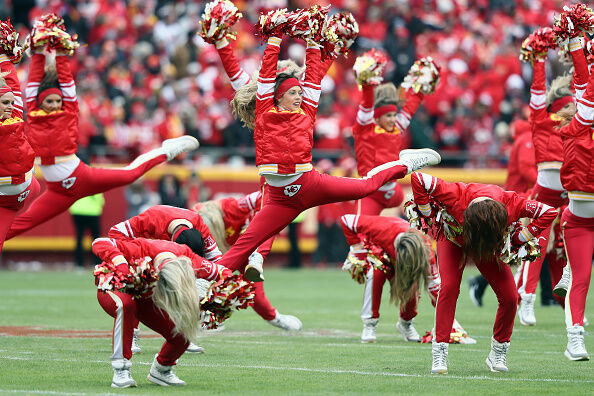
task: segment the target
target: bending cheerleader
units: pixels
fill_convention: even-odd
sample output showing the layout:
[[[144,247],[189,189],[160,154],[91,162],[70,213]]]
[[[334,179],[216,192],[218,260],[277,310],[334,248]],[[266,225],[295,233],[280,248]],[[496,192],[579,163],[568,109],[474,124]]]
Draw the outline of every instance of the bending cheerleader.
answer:
[[[436,234],[441,287],[435,313],[435,338],[432,349],[433,358],[432,373],[448,373],[447,360],[450,332],[454,318],[461,280],[466,263],[473,262],[492,287],[499,302],[493,330],[491,349],[486,361],[491,371],[507,372],[506,357],[510,342],[517,305],[517,291],[511,269],[501,261],[500,256],[507,227],[521,218],[528,217],[534,219],[528,226],[514,229],[511,236],[511,245],[519,246],[538,237],[553,221],[557,215],[557,211],[548,205],[524,198],[514,192],[506,191],[497,186],[481,184],[449,183],[424,173],[414,173],[411,178],[414,200],[422,215],[431,222],[439,223],[445,214],[436,212],[436,206],[442,206],[453,219],[456,224],[455,230],[448,226],[450,240]]]
[[[258,211],[262,204],[262,193],[258,191],[238,199],[231,197],[219,200],[199,203],[194,206],[193,210],[197,211],[212,233],[224,255],[245,230],[253,217]],[[296,316],[279,313],[276,308],[272,306],[265,293],[262,282],[254,283],[255,293],[253,310],[261,317],[273,326],[286,330],[298,331],[302,329],[302,322]],[[257,248],[249,257],[248,262],[257,263],[261,265],[269,253],[274,239],[274,235]]]
[[[144,239],[122,240],[99,238],[92,243],[93,252],[105,262],[96,269],[97,298],[104,311],[114,318],[112,365],[114,372],[111,386],[117,388],[135,387],[137,383],[131,376],[131,349],[134,325],[138,320],[164,337],[165,341],[159,353],[155,357],[148,375],[148,380],[159,385],[168,386],[187,385],[172,371],[178,359],[186,350],[190,342],[196,342],[200,318],[200,298],[195,284],[196,278],[215,280],[231,276],[231,272],[225,268],[210,262],[193,253],[189,247],[166,241]],[[142,276],[130,276],[138,272],[139,267],[143,268]],[[112,279],[120,280],[120,284],[114,285]]]
[[[408,151],[400,160],[385,164],[372,170],[362,179],[354,179],[335,177],[318,173],[311,164],[311,152],[313,141],[313,126],[321,89],[320,82],[331,64],[331,60],[322,61],[320,49],[309,46],[306,51],[306,69],[303,84],[294,74],[276,73],[281,37],[271,37],[268,41],[258,79],[256,95],[244,92],[244,86],[238,90],[232,103],[235,111],[248,126],[254,129],[254,138],[256,145],[256,161],[260,175],[266,178],[263,208],[255,217],[246,231],[224,256],[220,263],[233,270],[246,270],[246,278],[253,281],[262,281],[262,267],[256,263],[248,263],[248,256],[265,241],[279,232],[304,210],[311,207],[339,201],[358,199],[370,194],[389,181],[403,177],[409,172],[427,165],[440,163],[440,156],[432,150]],[[255,101],[255,124],[253,110]]]
[[[3,243],[16,216],[18,211],[22,209],[27,199],[33,199],[39,192],[39,184],[33,176],[33,171],[35,154],[24,132],[23,109],[23,104],[17,72],[8,54],[0,51],[0,130],[2,155],[0,159],[0,252],[2,251]],[[3,26],[7,22],[0,22]]]
[[[538,171],[538,176],[530,197],[558,209],[568,204],[567,193],[561,182],[560,170],[564,160],[561,138],[558,129],[562,117],[557,114],[569,111],[575,112],[575,107],[570,86],[571,76],[557,77],[552,83],[547,93],[545,83],[545,56],[533,60],[533,83],[531,88],[530,119]],[[555,245],[562,244],[558,222],[551,228],[544,231],[539,241],[543,254],[533,262],[524,262],[518,285],[521,301],[518,313],[521,324],[533,327],[536,323],[534,308],[536,297],[535,293],[543,262],[546,257],[551,274],[552,287],[556,285],[562,277],[563,269],[567,264],[567,260],[553,249],[546,254],[550,238],[557,240]],[[574,64],[574,84],[576,99],[580,99],[585,90],[589,74],[583,48],[583,37],[570,38],[570,51]],[[555,298],[563,308],[565,300],[555,294]]]
[[[90,168],[76,157],[78,133],[78,105],[75,86],[68,57],[64,52],[57,51],[55,59],[55,67],[45,68],[46,53],[42,45],[32,48],[34,53],[30,67],[29,80],[26,90],[26,100],[29,113],[27,120],[28,135],[47,186],[43,194],[22,214],[15,219],[7,239],[14,237],[54,217],[67,209],[78,199],[129,184],[157,165],[170,160],[182,153],[198,148],[198,141],[190,135],[164,141],[162,147],[141,155],[125,168],[117,169]]]
[[[375,245],[383,250],[388,257],[381,269],[376,269],[377,265],[371,265],[366,274],[363,305],[361,316],[364,325],[361,340],[362,344],[376,342],[376,330],[379,319],[379,309],[381,302],[381,294],[376,293],[376,271],[384,272],[390,283],[391,300],[400,308],[399,320],[396,326],[405,341],[421,342],[421,338],[413,324],[413,319],[417,314],[417,305],[421,289],[427,290],[430,295],[432,305],[435,306],[438,296],[441,282],[439,277],[436,259],[430,241],[422,233],[411,227],[408,222],[397,217],[354,215],[349,214],[341,217],[342,228],[351,249],[344,266],[358,265],[352,261],[368,261],[368,254],[374,254]],[[475,340],[471,338],[454,318],[451,341],[466,344],[475,344]]]

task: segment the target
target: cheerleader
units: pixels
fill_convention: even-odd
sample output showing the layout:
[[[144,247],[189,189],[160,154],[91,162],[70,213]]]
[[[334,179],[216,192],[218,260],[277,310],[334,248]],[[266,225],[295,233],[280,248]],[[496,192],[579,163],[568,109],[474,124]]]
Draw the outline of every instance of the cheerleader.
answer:
[[[372,169],[364,179],[341,178],[321,174],[313,169],[311,153],[313,142],[313,128],[321,88],[320,83],[331,64],[331,60],[322,61],[320,49],[309,46],[306,50],[306,68],[304,81],[300,82],[295,74],[276,73],[281,37],[270,37],[265,50],[255,93],[243,91],[245,86],[237,91],[232,104],[237,115],[254,130],[254,138],[256,146],[256,162],[260,175],[266,179],[263,207],[255,217],[246,231],[223,257],[220,263],[233,270],[246,270],[246,278],[253,281],[263,281],[261,263],[247,264],[249,254],[265,241],[279,232],[304,210],[311,207],[334,202],[357,199],[367,196],[389,181],[404,177],[408,172],[422,167],[439,163],[441,157],[432,150],[412,150],[402,155],[400,161],[394,161]],[[255,124],[253,108],[255,100]]]
[[[561,138],[557,128],[561,119],[558,114],[571,110],[576,111],[570,87],[570,76],[559,77],[553,81],[547,94],[545,87],[545,59],[539,58],[533,62],[533,83],[531,89],[530,112],[530,119],[538,171],[537,181],[532,190],[531,198],[557,208],[567,205],[567,193],[561,182],[560,170],[564,161]],[[522,270],[518,285],[518,291],[521,297],[521,301],[518,313],[521,325],[532,326],[536,324],[536,320],[534,312],[535,294],[543,261],[546,256],[551,274],[552,286],[556,285],[561,278],[563,270],[567,263],[565,259],[553,249],[550,254],[544,254],[549,244],[549,238],[556,239],[550,228],[544,231],[539,241],[543,254],[536,261],[523,263]],[[577,37],[570,39],[570,52],[575,65],[574,72],[574,85],[576,99],[580,99],[584,92],[589,75],[583,48],[583,38]],[[557,301],[564,307],[564,300],[555,295]],[[556,238],[559,239],[559,231],[556,231]]]
[[[96,269],[97,296],[100,306],[114,319],[113,336],[113,352],[111,360],[114,373],[111,386],[117,388],[136,387],[136,382],[131,375],[132,340],[135,321],[139,320],[148,327],[164,337],[165,341],[160,351],[155,357],[147,380],[162,386],[172,386],[187,385],[172,371],[178,359],[187,348],[190,342],[196,340],[200,317],[199,295],[195,283],[196,278],[216,280],[230,276],[231,272],[225,268],[210,262],[193,253],[189,247],[166,241],[139,238],[134,240],[121,240],[105,238],[97,238],[92,245],[93,252],[105,262]],[[125,276],[135,271],[138,265],[146,263],[148,257],[150,269],[156,272],[155,277],[141,277],[127,281]],[[115,278],[125,278],[119,290],[115,290],[108,280]],[[107,271],[100,271],[101,267],[110,269]],[[142,288],[142,293],[136,292],[138,288]]]
[[[590,360],[584,342],[584,312],[591,276],[594,247],[594,142],[592,138],[592,130],[594,118],[594,72],[588,78],[586,92],[578,96],[578,87],[576,86],[577,109],[573,105],[556,112],[561,119],[559,132],[562,138],[563,162],[560,172],[562,185],[568,191],[569,205],[562,215],[561,224],[567,257],[570,268],[569,285],[567,290],[565,314],[568,340],[565,356],[570,360]],[[574,65],[577,71],[578,65]]]
[[[489,283],[497,296],[499,304],[493,330],[491,349],[486,361],[491,371],[507,372],[506,357],[510,342],[517,305],[517,291],[510,267],[502,263],[498,256],[504,244],[504,237],[508,226],[522,217],[529,217],[534,219],[530,224],[514,230],[511,237],[512,245],[518,246],[539,236],[555,219],[557,212],[554,208],[542,203],[524,198],[514,192],[506,191],[497,186],[480,184],[448,183],[424,173],[414,173],[411,178],[414,199],[422,215],[436,221],[436,214],[430,203],[437,201],[461,226],[463,231],[453,240],[437,240],[437,250],[441,287],[435,313],[435,338],[432,349],[433,358],[432,373],[447,373],[448,343],[460,288],[463,270],[467,262],[473,262]]]
[[[349,265],[353,256],[358,260],[367,260],[368,250],[365,245],[373,244],[379,246],[389,256],[390,266],[386,272],[390,283],[391,299],[400,309],[399,320],[396,326],[405,341],[421,342],[421,338],[413,324],[413,319],[417,314],[417,305],[420,295],[417,291],[425,288],[430,295],[432,305],[435,306],[440,288],[440,281],[436,259],[429,240],[407,222],[397,217],[386,217],[348,214],[341,217],[342,228],[350,248],[350,253],[345,264]],[[381,294],[372,293],[372,284],[375,292],[376,272],[373,265],[367,273],[361,317],[364,325],[361,340],[362,344],[376,342],[376,330],[379,319],[379,309],[381,302]],[[475,344],[475,340],[471,338],[454,318],[453,333],[451,339],[464,344]]]
[[[0,161],[0,252],[2,251],[3,243],[18,212],[24,205],[27,198],[31,199],[39,193],[39,184],[33,176],[34,159],[35,154],[24,132],[23,105],[18,77],[15,67],[6,54],[0,52],[0,130],[2,153]]]
[[[212,233],[224,255],[245,230],[251,220],[262,204],[262,193],[258,190],[239,199],[231,197],[219,200],[199,203],[194,206],[192,210],[197,211]],[[261,317],[273,326],[286,330],[298,331],[302,329],[302,322],[296,316],[279,313],[276,308],[272,306],[265,293],[262,282],[254,283],[255,291],[253,310]],[[274,239],[274,235],[257,248],[249,257],[248,262],[256,262],[262,264],[269,253]]]
[[[117,169],[91,168],[85,164],[76,156],[78,132],[78,105],[75,86],[68,57],[65,53],[58,52],[55,57],[55,67],[44,68],[46,61],[46,53],[42,47],[34,47],[26,93],[28,111],[27,124],[29,141],[35,152],[36,162],[40,165],[47,187],[43,194],[22,214],[16,218],[6,239],[14,237],[54,217],[67,209],[78,199],[129,184],[157,165],[174,158],[180,154],[198,148],[198,141],[190,135],[164,141],[162,147],[141,155],[125,168]]]
[[[108,237],[118,239],[131,239],[140,238],[168,240],[189,246],[194,253],[212,262],[219,260],[222,255],[208,228],[204,223],[199,215],[192,211],[185,209],[162,205],[158,205],[150,208],[138,215],[115,225],[109,230]],[[132,349],[134,353],[140,353],[138,323],[136,323],[133,340]],[[186,352],[195,353],[203,353],[205,349],[191,342]]]

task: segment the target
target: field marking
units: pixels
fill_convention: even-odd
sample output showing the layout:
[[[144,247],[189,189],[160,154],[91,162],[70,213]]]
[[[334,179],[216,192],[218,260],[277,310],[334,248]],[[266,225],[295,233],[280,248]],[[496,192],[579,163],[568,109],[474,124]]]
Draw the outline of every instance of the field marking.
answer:
[[[262,370],[289,371],[309,372],[313,373],[336,374],[350,374],[366,376],[396,377],[411,378],[419,378],[436,379],[440,378],[483,381],[522,382],[536,382],[569,383],[594,384],[594,380],[561,379],[551,378],[508,378],[502,377],[497,374],[493,377],[483,376],[465,376],[455,375],[413,374],[393,372],[384,372],[380,371],[376,372],[355,370],[329,369],[321,369],[297,367],[289,367],[249,365],[215,364],[193,363],[185,362],[180,366],[185,367],[220,368],[232,368]],[[59,362],[80,363],[109,364],[109,360],[49,359],[37,358],[33,359],[17,358],[13,360],[38,360]],[[135,361],[134,365],[143,365],[148,366],[152,365],[152,361],[148,362]],[[0,359],[10,359],[14,357],[0,356]],[[85,395],[84,393],[80,394],[73,393],[72,395]]]
[[[37,394],[49,394],[62,395],[75,396],[98,395],[102,395],[113,396],[118,395],[118,396],[127,394],[123,393],[119,393],[121,392],[116,393],[106,392],[108,393],[103,392],[97,393],[89,393],[75,392],[77,393],[69,392],[58,391],[40,390],[26,390],[8,389],[10,390],[4,389],[0,389],[0,393],[14,393]]]

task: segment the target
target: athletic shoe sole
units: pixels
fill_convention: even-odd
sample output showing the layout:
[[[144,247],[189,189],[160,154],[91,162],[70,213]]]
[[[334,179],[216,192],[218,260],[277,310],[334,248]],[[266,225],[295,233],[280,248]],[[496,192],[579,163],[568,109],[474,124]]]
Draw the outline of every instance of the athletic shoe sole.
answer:
[[[567,293],[567,290],[564,288],[555,288],[553,291],[554,294],[560,297],[565,298]]]
[[[416,339],[409,338],[406,336],[406,332],[402,328],[399,322],[396,326],[403,338],[406,342],[420,342],[421,340],[420,338]]]
[[[151,382],[161,386],[182,386],[186,385],[185,383],[181,384],[170,384],[159,379],[154,377],[149,373],[149,374],[147,377],[147,379]]]
[[[112,388],[116,388],[120,389],[132,387],[137,387],[137,383],[135,381],[129,384],[123,385],[118,385],[112,382],[111,386]]]
[[[564,353],[564,354],[569,360],[574,361],[588,361],[590,360],[588,355],[584,356],[573,357],[567,350]]]
[[[244,278],[249,280],[253,282],[260,282],[264,281],[264,278],[262,274],[256,269],[252,267],[247,266],[244,273]]]
[[[433,370],[432,369],[431,374],[448,374],[448,370],[447,369],[443,370],[445,369],[439,369],[437,370]]]

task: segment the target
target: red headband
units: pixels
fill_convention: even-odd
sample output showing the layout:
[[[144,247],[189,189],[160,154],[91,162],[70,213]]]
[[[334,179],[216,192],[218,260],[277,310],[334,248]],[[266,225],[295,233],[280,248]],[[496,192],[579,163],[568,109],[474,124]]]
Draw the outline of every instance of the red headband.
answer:
[[[551,113],[555,113],[562,109],[566,104],[574,102],[572,96],[564,96],[552,102],[550,106],[549,107]]]
[[[12,92],[10,86],[6,85],[1,87],[0,88],[0,96],[1,96],[7,93]]]
[[[301,85],[298,79],[294,77],[290,77],[292,78],[288,78],[281,83],[277,89],[275,94],[275,98],[278,100],[279,99],[291,88],[295,86],[299,86],[301,89]]]
[[[58,88],[48,88],[39,93],[38,96],[37,100],[38,104],[42,103],[44,99],[48,96],[52,94],[58,94],[61,98],[62,96],[62,91]]]
[[[381,106],[374,109],[374,118],[379,118],[389,112],[397,112],[398,110],[396,105],[392,104],[388,104],[388,105]]]

